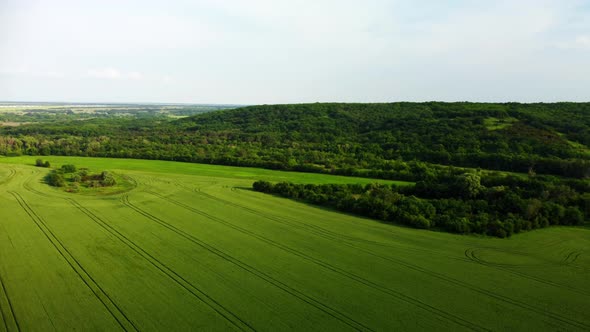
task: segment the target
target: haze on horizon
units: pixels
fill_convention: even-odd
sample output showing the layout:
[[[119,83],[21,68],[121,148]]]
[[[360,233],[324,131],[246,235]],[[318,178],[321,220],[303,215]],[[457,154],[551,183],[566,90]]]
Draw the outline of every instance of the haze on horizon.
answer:
[[[267,0],[81,1],[3,0],[0,4],[0,100],[11,101],[138,102],[218,103],[233,104],[294,103],[328,101],[356,102],[419,101],[518,101],[523,102],[590,101],[590,1],[574,0],[473,1],[397,0],[338,1],[334,0]]]

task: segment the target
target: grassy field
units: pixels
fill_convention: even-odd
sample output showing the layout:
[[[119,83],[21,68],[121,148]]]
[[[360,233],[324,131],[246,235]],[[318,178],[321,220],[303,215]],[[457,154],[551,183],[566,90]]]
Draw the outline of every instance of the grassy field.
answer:
[[[529,232],[506,239],[461,236],[396,227],[248,190],[254,180],[287,181],[302,183],[367,183],[373,180],[253,169],[156,161],[55,157],[46,157],[54,167],[66,164],[112,171],[132,178],[135,185],[129,191],[114,195],[92,196],[66,193],[41,182],[48,169],[32,167],[35,157],[0,158],[0,331],[127,330],[257,330],[261,331],[304,330],[342,331],[351,330],[470,330],[577,331],[590,330],[590,260],[586,254],[590,246],[590,229],[556,227]]]
[[[495,130],[499,130],[507,128],[511,126],[518,121],[516,118],[509,117],[504,119],[500,119],[492,117],[490,117],[484,120],[484,124],[488,130],[492,131]]]

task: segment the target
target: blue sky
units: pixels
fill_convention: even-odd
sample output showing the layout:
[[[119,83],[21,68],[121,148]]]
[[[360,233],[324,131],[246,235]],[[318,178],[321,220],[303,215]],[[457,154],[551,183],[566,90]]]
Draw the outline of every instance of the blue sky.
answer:
[[[230,103],[235,104],[292,103],[324,101],[360,102],[412,101],[590,101],[590,1],[572,0],[499,1],[369,0],[360,1],[332,0],[264,0],[124,1],[0,0],[0,100],[27,101]]]

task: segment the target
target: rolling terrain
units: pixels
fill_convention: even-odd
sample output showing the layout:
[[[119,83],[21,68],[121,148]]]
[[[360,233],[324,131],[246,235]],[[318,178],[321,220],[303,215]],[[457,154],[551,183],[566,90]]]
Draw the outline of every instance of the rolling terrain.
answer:
[[[551,227],[502,239],[448,234],[394,226],[252,191],[252,182],[259,179],[300,183],[370,183],[376,180],[313,174],[158,161],[69,157],[48,157],[54,167],[67,163],[94,169],[106,169],[129,178],[134,188],[118,195],[91,196],[66,193],[41,182],[49,170],[33,167],[35,157],[0,158],[0,331],[124,330],[129,331],[174,330],[353,330],[372,331],[395,330],[557,330],[582,331],[590,329],[587,306],[590,301],[590,258],[590,229],[582,227]]]
[[[49,155],[107,157],[177,161],[286,170],[417,181],[424,177],[414,162],[524,173],[531,171],[540,174],[582,178],[590,177],[590,103],[519,104],[515,103],[404,103],[377,104],[327,103],[253,106],[199,113],[195,115],[183,117],[193,111],[189,106],[181,113],[160,114],[166,110],[140,111],[142,104],[128,116],[118,116],[120,109],[106,109],[99,115],[58,110],[35,123],[33,114],[0,115],[0,121],[10,122],[11,126],[0,126],[0,156]]]

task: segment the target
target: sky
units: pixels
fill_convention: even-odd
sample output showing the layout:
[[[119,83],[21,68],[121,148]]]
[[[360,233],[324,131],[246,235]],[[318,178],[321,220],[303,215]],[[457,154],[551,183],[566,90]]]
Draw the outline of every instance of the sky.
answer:
[[[0,0],[0,101],[132,102],[258,104],[320,102],[460,101],[517,102],[590,101],[590,0],[445,0],[192,0],[140,1],[86,0]]]

